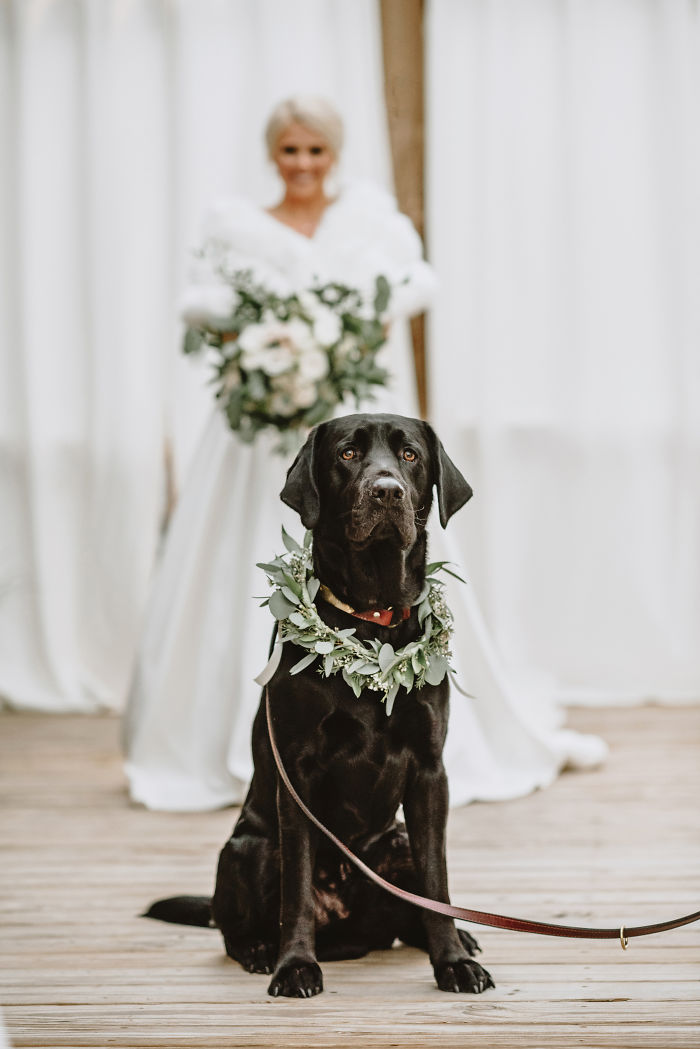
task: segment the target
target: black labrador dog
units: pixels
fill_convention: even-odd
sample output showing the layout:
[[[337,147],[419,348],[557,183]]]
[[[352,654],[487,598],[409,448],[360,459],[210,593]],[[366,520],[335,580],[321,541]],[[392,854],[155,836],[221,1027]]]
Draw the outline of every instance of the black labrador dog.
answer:
[[[253,726],[254,777],[233,834],[220,853],[214,898],[182,897],[156,902],[147,914],[166,920],[214,925],[222,931],[227,953],[250,972],[271,973],[270,995],[311,997],[324,989],[319,961],[356,958],[372,950],[390,948],[396,938],[428,952],[440,990],[478,993],[493,985],[490,975],[472,957],[479,945],[450,918],[421,910],[384,892],[360,873],[309,823],[278,779],[262,701]],[[398,693],[390,717],[374,691],[364,690],[358,699],[339,674],[325,679],[311,667],[291,677],[290,670],[304,652],[287,643],[268,689],[277,744],[291,781],[313,812],[371,867],[401,888],[449,903],[445,849],[448,791],[442,756],[448,720],[448,681]],[[315,601],[323,621],[338,628],[355,627],[358,639],[377,638],[399,648],[422,635],[415,604],[424,587],[427,540],[425,525],[436,489],[442,527],[473,493],[426,422],[393,415],[356,414],[323,423],[313,431],[288,472],[281,498],[298,512],[304,525],[313,532],[314,574],[324,586]],[[386,627],[358,618],[337,605],[357,610],[411,609],[404,620]],[[395,819],[402,803],[406,825]]]

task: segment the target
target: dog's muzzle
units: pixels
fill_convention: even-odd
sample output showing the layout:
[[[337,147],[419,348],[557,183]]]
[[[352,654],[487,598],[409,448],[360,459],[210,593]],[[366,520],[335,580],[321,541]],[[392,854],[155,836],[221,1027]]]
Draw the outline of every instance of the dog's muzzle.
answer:
[[[382,474],[367,480],[360,490],[352,510],[350,524],[347,534],[350,541],[356,545],[365,545],[369,542],[394,536],[398,538],[400,546],[405,549],[415,543],[416,535],[415,515],[406,486],[397,478],[388,474]]]

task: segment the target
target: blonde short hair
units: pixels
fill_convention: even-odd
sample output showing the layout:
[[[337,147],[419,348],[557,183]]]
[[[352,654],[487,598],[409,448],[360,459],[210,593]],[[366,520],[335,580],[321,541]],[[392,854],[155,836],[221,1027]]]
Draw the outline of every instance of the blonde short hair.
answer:
[[[291,123],[299,123],[320,135],[325,139],[334,157],[338,159],[342,148],[344,131],[342,118],[332,104],[322,97],[297,95],[281,101],[275,107],[269,117],[265,129],[265,138],[269,158],[273,156],[280,135]]]

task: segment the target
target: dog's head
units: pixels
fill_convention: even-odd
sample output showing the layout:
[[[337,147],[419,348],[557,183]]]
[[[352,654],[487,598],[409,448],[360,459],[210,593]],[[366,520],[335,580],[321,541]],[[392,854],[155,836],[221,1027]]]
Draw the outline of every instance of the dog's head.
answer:
[[[324,524],[324,518],[343,529],[348,542],[355,548],[362,548],[382,539],[391,538],[403,549],[409,549],[424,528],[432,503],[434,487],[437,491],[440,520],[444,528],[450,518],[472,496],[472,489],[447,455],[431,426],[424,421],[393,415],[357,414],[327,421],[313,430],[289,470],[281,499],[299,513],[305,528],[313,529]]]

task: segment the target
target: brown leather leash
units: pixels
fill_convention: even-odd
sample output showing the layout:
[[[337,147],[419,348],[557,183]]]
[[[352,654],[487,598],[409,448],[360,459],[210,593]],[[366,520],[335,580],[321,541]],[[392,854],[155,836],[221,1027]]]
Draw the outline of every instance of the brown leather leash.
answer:
[[[478,924],[513,931],[552,936],[585,939],[618,939],[623,949],[627,948],[628,939],[669,931],[700,920],[700,910],[685,916],[659,923],[629,927],[624,926],[604,928],[579,927],[528,920],[474,910],[432,900],[400,888],[387,881],[371,869],[313,814],[300,797],[291,783],[278,750],[274,734],[268,687],[265,692],[267,724],[272,751],[279,774],[288,791],[304,815],[361,871],[376,884],[399,899],[433,912]]]

